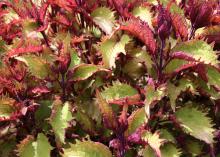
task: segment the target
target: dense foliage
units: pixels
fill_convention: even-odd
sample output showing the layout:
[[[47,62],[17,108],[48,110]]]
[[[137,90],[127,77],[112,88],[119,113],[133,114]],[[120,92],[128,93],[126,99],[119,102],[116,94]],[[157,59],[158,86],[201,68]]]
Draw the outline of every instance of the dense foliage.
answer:
[[[0,133],[0,157],[126,157],[220,157],[220,65],[218,52],[220,48],[220,3],[216,0],[92,0],[0,0]]]

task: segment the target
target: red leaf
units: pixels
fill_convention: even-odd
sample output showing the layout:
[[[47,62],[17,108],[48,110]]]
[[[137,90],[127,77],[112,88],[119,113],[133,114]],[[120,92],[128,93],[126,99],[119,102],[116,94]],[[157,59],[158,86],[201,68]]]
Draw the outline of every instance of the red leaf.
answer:
[[[186,40],[188,37],[188,31],[187,24],[185,20],[182,16],[177,14],[172,14],[174,15],[171,15],[172,20],[172,24],[177,36],[180,37],[181,37],[181,38]]]
[[[39,52],[43,50],[43,46],[36,46],[30,45],[26,47],[22,47],[16,48],[14,49],[9,52],[7,53],[9,54],[7,54],[9,58],[10,58],[24,54],[29,53],[34,53]]]
[[[152,31],[149,27],[148,24],[142,21],[138,18],[136,18],[132,17],[127,23],[126,25],[122,25],[119,29],[127,31],[142,41],[147,47],[151,52],[151,53],[155,53],[156,49],[156,42],[154,38],[153,32]]]

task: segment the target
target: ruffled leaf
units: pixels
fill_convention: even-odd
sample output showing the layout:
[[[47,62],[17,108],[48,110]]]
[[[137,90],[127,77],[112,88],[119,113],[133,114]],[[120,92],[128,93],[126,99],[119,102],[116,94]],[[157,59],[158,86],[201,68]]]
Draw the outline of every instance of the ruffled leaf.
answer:
[[[114,129],[116,129],[118,126],[117,120],[113,110],[112,108],[106,101],[102,96],[100,92],[97,89],[96,91],[96,96],[99,106],[99,108],[102,114],[104,123],[105,124],[107,128]]]
[[[205,113],[202,112],[195,108],[186,106],[178,110],[175,114],[177,120],[186,133],[188,133],[194,137],[200,140],[204,141],[209,144],[211,144],[215,141],[213,141],[214,135],[213,136],[214,129],[212,128],[213,126],[211,122],[211,119],[207,117]]]
[[[91,64],[80,64],[80,65],[74,68],[71,72],[68,77],[73,79],[75,81],[80,81],[88,79],[90,77],[96,73],[101,71],[108,72],[108,70],[99,66]]]
[[[64,153],[62,157],[112,157],[111,151],[108,148],[108,147],[102,144],[97,142],[87,141],[82,141],[84,142],[77,141],[76,144],[71,144],[70,148],[64,149]]]
[[[46,60],[41,57],[36,56],[32,55],[24,55],[26,56],[22,56],[16,57],[16,59],[23,62],[27,65],[29,70],[31,73],[33,75],[41,79],[45,79],[44,78],[49,76],[51,72],[49,65],[46,61]]]
[[[144,22],[137,18],[132,18],[119,28],[122,30],[124,30],[128,32],[136,37],[144,43],[150,51],[152,53],[154,53],[156,49],[156,42],[154,38],[154,36],[151,29],[149,27],[146,22]]]
[[[102,97],[109,103],[123,104],[123,102],[127,104],[132,104],[137,103],[140,98],[139,94],[137,90],[131,86],[127,84],[122,83],[118,81],[112,84],[112,86],[105,87],[105,88],[101,93]]]
[[[53,103],[52,114],[50,118],[50,123],[52,127],[55,134],[57,140],[63,143],[65,143],[65,130],[68,126],[68,122],[72,119],[72,116],[70,110],[70,104],[67,102],[66,101],[63,105],[60,101],[56,101]]]
[[[147,123],[148,122],[148,118],[146,116],[145,109],[143,108],[139,108],[141,109],[138,109],[132,113],[128,119],[128,128],[126,133],[129,135],[131,135],[133,133],[139,128],[143,125]]]
[[[107,39],[100,43],[100,47],[99,48],[101,52],[103,61],[106,68],[111,68],[117,66],[115,65],[116,57],[121,53],[126,54],[125,47],[125,45],[129,43],[130,41],[130,37],[127,35],[123,35],[120,40],[120,41],[117,42],[116,39],[113,38]]]
[[[161,146],[164,142],[164,140],[162,139],[160,139],[158,131],[157,133],[156,131],[153,135],[152,133],[148,131],[144,131],[142,134],[142,140],[146,142],[147,142],[147,143],[155,152],[158,157],[162,157],[161,154],[160,148]]]
[[[105,33],[110,35],[112,33],[115,23],[115,19],[114,12],[109,9],[109,8],[104,7],[100,7],[96,9],[91,13],[91,18],[92,16],[93,20]]]

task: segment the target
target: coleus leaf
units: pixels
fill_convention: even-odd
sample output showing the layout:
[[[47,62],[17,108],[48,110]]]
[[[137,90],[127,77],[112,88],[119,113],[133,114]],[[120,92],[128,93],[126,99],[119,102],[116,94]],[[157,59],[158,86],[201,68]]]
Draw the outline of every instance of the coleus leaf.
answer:
[[[117,128],[118,127],[118,123],[116,117],[112,108],[106,101],[102,96],[101,94],[97,89],[96,92],[96,96],[99,106],[99,108],[102,114],[104,123],[105,124],[107,128],[109,128],[113,130]]]
[[[131,39],[130,38],[128,35],[122,35],[121,40],[117,42],[115,38],[106,39],[100,43],[100,47],[99,48],[102,55],[103,63],[104,61],[104,66],[107,68],[111,68],[117,66],[115,65],[116,57],[121,53],[126,54],[125,47],[125,45],[129,43]]]
[[[150,83],[149,82],[146,88],[145,100],[144,104],[145,102],[145,111],[148,118],[150,118],[150,108],[152,107],[160,100],[166,95],[166,87],[163,85],[162,85],[156,89],[155,88],[154,84]]]
[[[3,96],[5,97],[1,97],[0,100],[0,121],[14,119],[12,118],[16,117],[17,114],[18,116],[18,109],[15,104],[15,100],[11,98],[7,97]]]
[[[204,141],[209,144],[211,144],[215,141],[213,139],[214,137],[213,133],[214,131],[213,126],[211,120],[211,119],[206,116],[206,113],[204,113],[195,108],[187,106],[185,106],[178,110],[175,114],[175,116],[177,120],[178,121],[185,132],[200,140]]]
[[[85,80],[92,76],[93,75],[98,72],[105,71],[103,72],[108,72],[110,71],[100,66],[92,64],[81,64],[77,66],[73,69],[71,71],[68,75],[68,78],[72,79],[71,78],[75,81],[80,81]]]
[[[147,47],[151,53],[154,53],[156,49],[156,42],[153,35],[152,30],[151,30],[146,22],[142,21],[138,18],[132,18],[124,24],[120,26],[120,29],[128,32],[136,37],[142,41]]]
[[[22,56],[16,57],[16,59],[23,62],[27,65],[29,70],[31,73],[33,75],[41,79],[45,79],[44,78],[49,76],[51,72],[49,65],[42,57],[31,55],[24,55],[26,56]]]
[[[89,132],[94,133],[95,131],[95,124],[94,122],[87,114],[80,110],[78,110],[76,114],[76,118],[77,122],[81,125],[83,129]]]
[[[212,85],[219,87],[220,87],[220,70],[214,67],[210,66],[206,66],[207,73],[206,73],[208,81],[209,84]]]
[[[56,138],[58,142],[65,143],[65,128],[66,130],[68,126],[68,122],[72,119],[72,116],[70,110],[70,106],[69,102],[65,102],[63,105],[59,100],[56,100],[53,104],[51,117],[50,118],[50,123],[52,127],[55,134]]]
[[[117,82],[113,82],[112,86],[105,87],[103,91],[101,93],[102,96],[108,103],[121,104],[123,105],[124,103],[129,104],[133,104],[138,102],[140,98],[139,94],[137,90],[131,86],[127,84],[116,81]]]
[[[106,146],[101,143],[89,141],[85,141],[81,142],[82,141],[77,141],[76,144],[72,144],[71,143],[70,148],[64,149],[64,153],[62,157],[112,157],[111,151],[109,150],[107,146]]]
[[[177,37],[181,37],[181,38],[186,40],[188,37],[188,28],[187,23],[184,16],[184,12],[176,3],[172,2],[171,3],[169,7],[171,8],[169,9],[171,13],[172,24],[174,29],[177,36]]]
[[[127,135],[131,135],[133,133],[139,128],[148,122],[148,118],[146,116],[145,109],[143,108],[139,108],[141,109],[138,109],[131,114],[128,119],[128,128],[126,132]]]
[[[132,14],[136,17],[138,17],[143,21],[147,23],[152,30],[154,30],[153,25],[152,27],[152,22],[151,20],[153,16],[150,10],[152,9],[148,6],[137,6],[139,7],[135,7],[132,11]]]
[[[201,63],[213,65],[216,65],[220,62],[217,60],[217,56],[211,45],[210,45],[204,41],[200,40],[191,40],[189,41],[180,43],[175,46],[172,50],[172,52],[174,52],[172,55],[175,55],[175,51],[176,52],[182,52],[184,53],[175,57],[176,58],[184,59],[188,60],[191,58],[192,58]],[[182,55],[185,54],[185,57]]]
[[[146,142],[147,142],[148,145],[155,151],[156,155],[156,156],[161,157],[162,157],[161,154],[160,148],[164,141],[164,139],[160,139],[159,134],[160,133],[156,132],[154,134],[148,131],[144,131],[141,136],[142,136],[142,140]]]
[[[161,157],[180,157],[181,153],[173,144],[169,143],[167,144],[163,144],[165,145],[161,146],[160,150],[161,152]],[[148,145],[143,151],[143,157],[157,157],[153,151]]]
[[[48,141],[47,137],[44,134],[40,133],[39,135],[38,133],[37,139],[35,142],[34,137],[30,136],[27,136],[18,146],[18,150],[17,150],[20,157],[42,157],[42,156],[46,157],[50,157],[50,152],[52,149],[52,147]]]
[[[178,85],[177,86],[169,82],[167,86],[167,88],[170,90],[167,90],[168,96],[170,99],[171,107],[173,110],[174,111],[175,111],[176,105],[176,100],[178,96],[179,96],[181,92],[186,91],[187,89],[191,91],[194,91],[195,89],[193,82],[189,81],[191,80],[185,79],[181,79],[178,83]]]
[[[94,22],[107,34],[110,35],[113,31],[113,29],[115,25],[115,19],[114,12],[109,9],[110,8],[102,7],[98,7],[100,8],[96,8],[91,14],[91,18],[92,17]]]
[[[200,141],[193,139],[186,139],[185,144],[185,145],[187,152],[188,152],[194,156],[199,156],[202,152],[202,148],[203,150],[204,143],[203,143]]]
[[[15,152],[14,151],[16,148],[16,142],[15,138],[11,138],[13,139],[10,139],[6,141],[4,140],[5,141],[0,141],[0,150],[1,156],[6,157],[11,157],[15,156]]]

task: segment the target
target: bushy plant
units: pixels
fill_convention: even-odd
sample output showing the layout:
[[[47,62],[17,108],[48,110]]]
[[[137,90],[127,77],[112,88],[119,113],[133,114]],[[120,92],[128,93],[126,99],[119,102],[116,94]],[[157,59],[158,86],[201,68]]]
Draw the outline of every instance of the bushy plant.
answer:
[[[92,0],[0,0],[0,7],[0,147],[0,157],[7,157],[147,157],[220,157],[220,65],[218,52],[220,44],[220,21],[219,2],[214,0]]]

